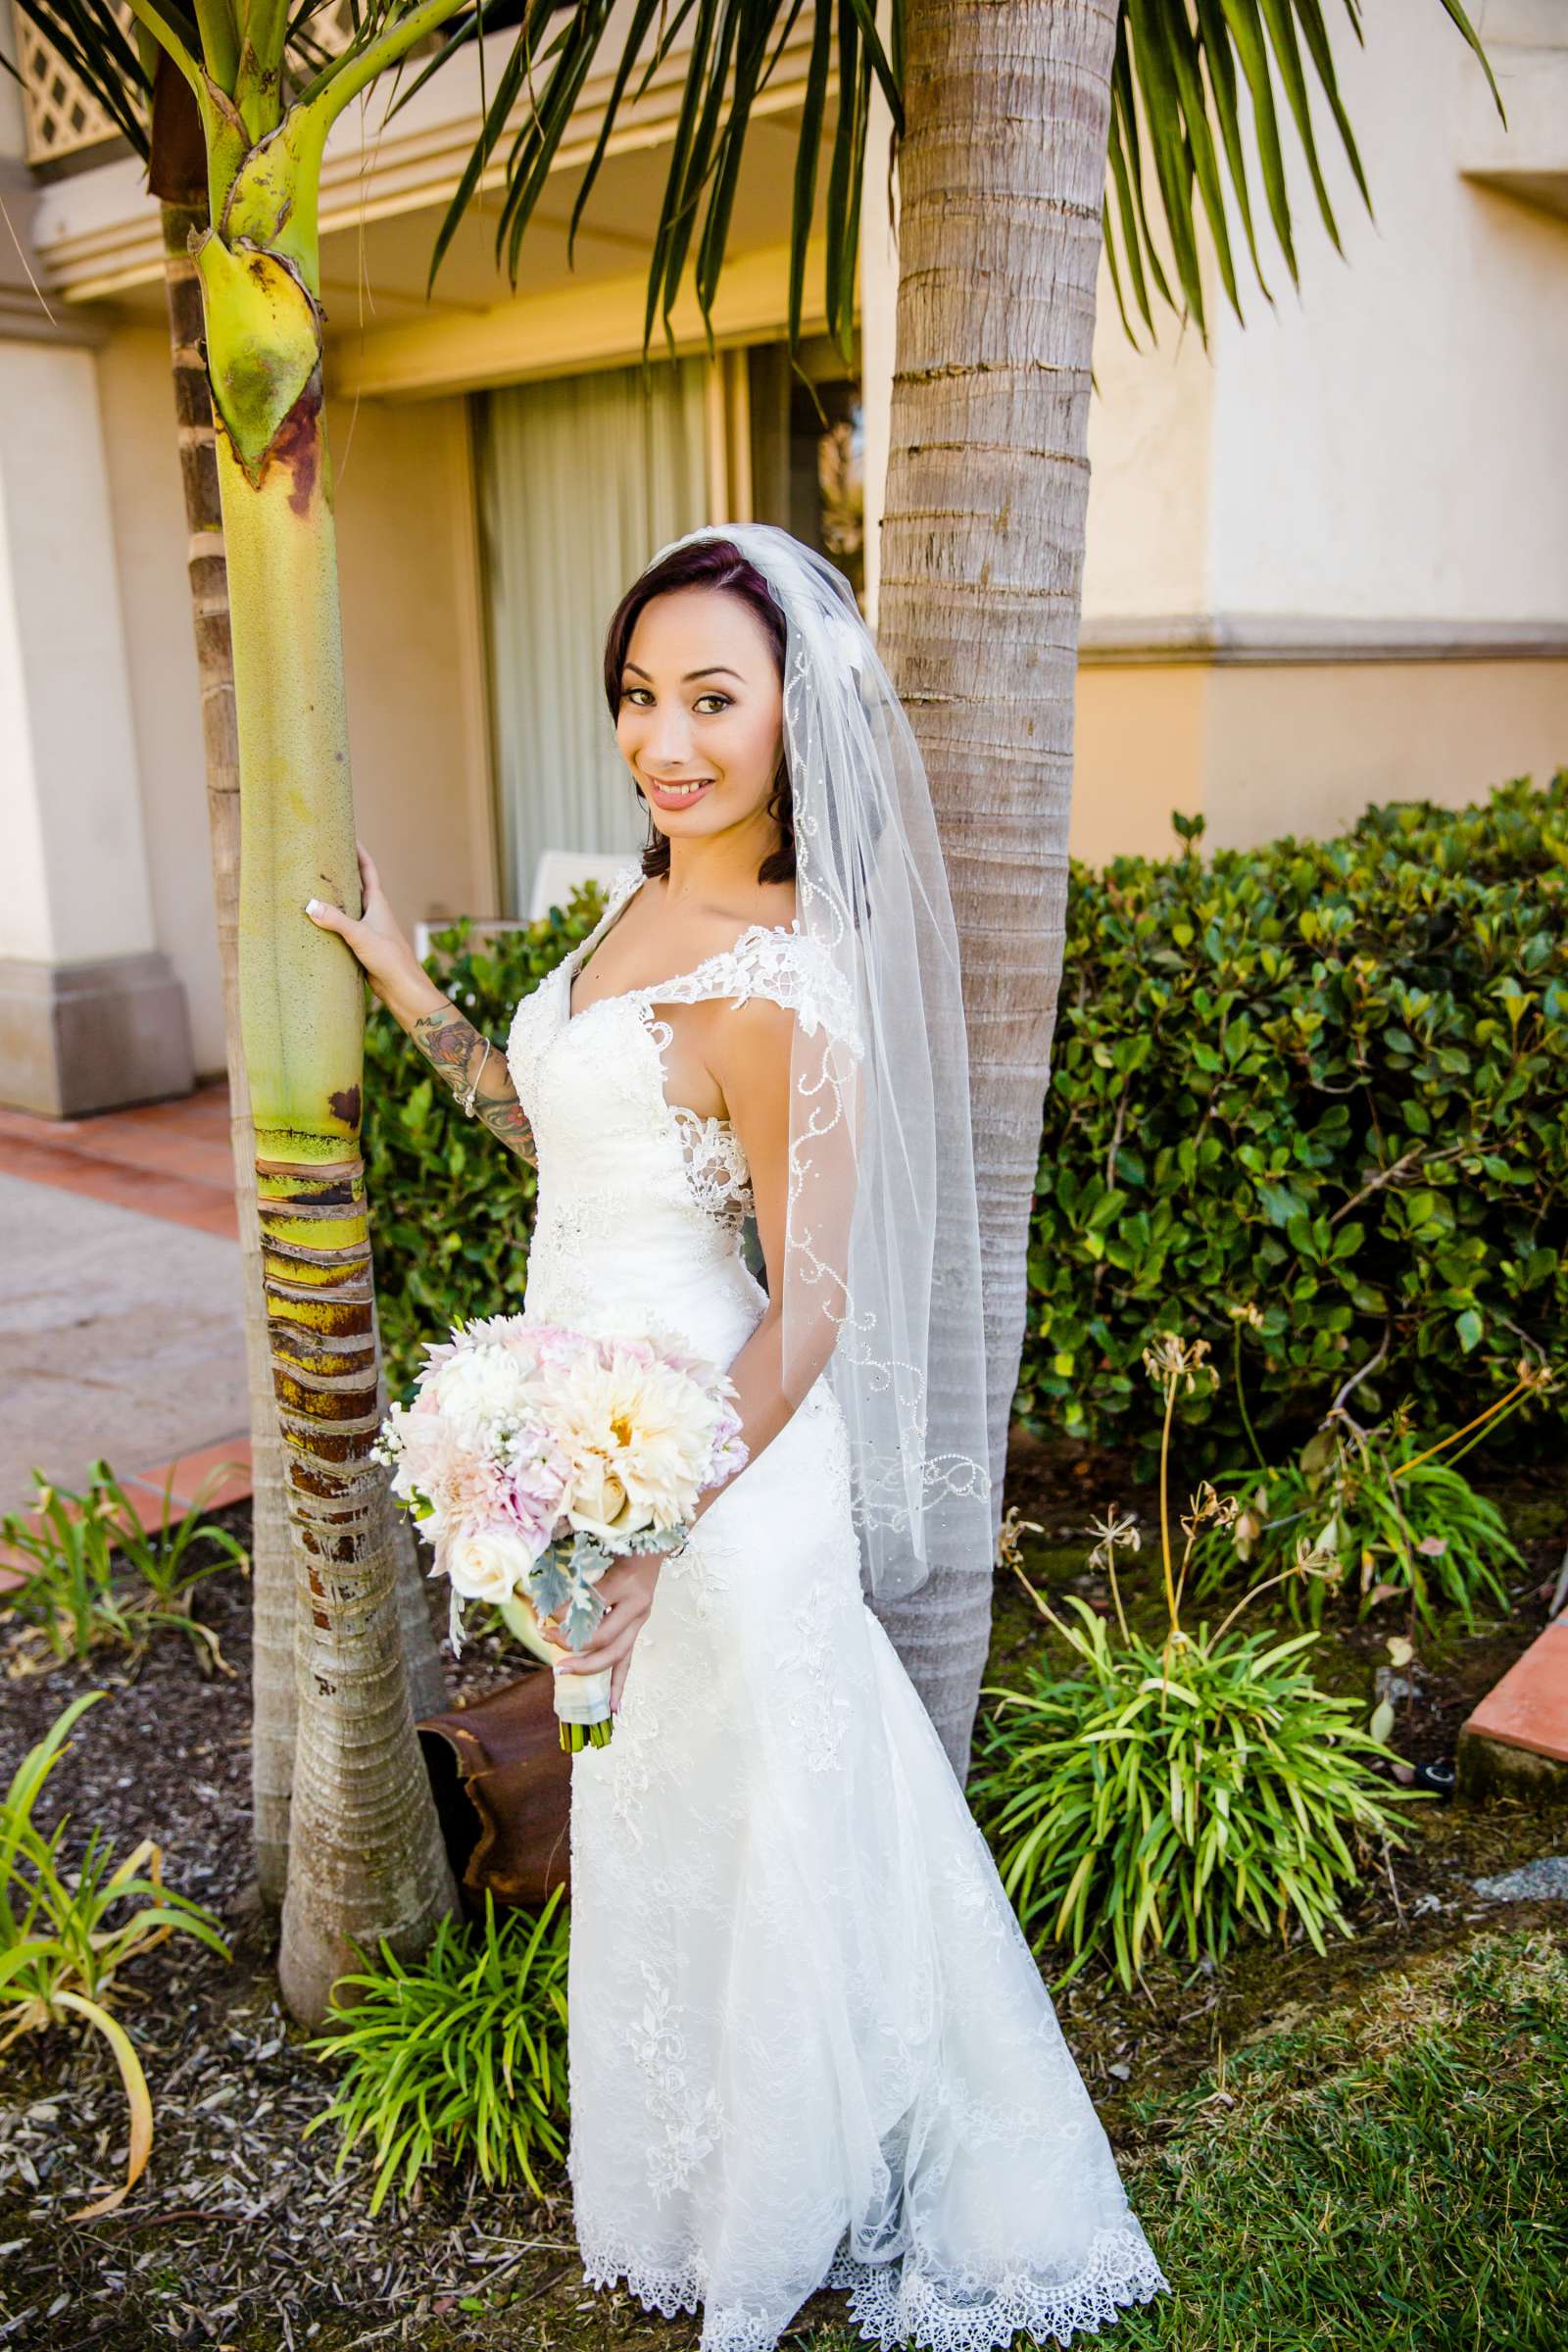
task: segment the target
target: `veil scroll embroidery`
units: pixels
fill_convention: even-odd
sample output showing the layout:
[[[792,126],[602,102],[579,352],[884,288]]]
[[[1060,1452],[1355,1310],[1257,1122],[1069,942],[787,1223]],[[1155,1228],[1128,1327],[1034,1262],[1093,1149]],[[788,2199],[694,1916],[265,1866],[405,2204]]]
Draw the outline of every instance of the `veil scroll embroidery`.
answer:
[[[760,572],[785,617],[784,736],[794,813],[798,916],[793,936],[776,944],[802,966],[793,1048],[781,1326],[784,1392],[797,1406],[824,1370],[844,1414],[864,1577],[876,1598],[901,1598],[936,1569],[990,1575],[994,1543],[976,1203],[965,1034],[956,929],[925,771],[910,728],[845,579],[821,557],[772,525],[709,526],[659,552],[709,538],[729,543]]]

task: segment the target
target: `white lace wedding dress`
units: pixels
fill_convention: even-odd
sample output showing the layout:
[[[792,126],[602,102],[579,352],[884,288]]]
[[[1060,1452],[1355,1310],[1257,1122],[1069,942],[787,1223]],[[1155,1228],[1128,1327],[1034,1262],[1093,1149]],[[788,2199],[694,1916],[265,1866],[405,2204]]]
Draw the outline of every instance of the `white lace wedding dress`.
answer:
[[[573,1757],[569,1996],[570,2176],[579,2247],[590,2283],[618,2282],[666,2315],[702,2307],[701,2352],[769,2352],[814,2289],[842,2286],[864,2338],[958,2352],[1092,2331],[1164,2285],[989,1854],[928,1716],[859,1587],[843,1416],[823,1377],[780,1432],[723,1490],[662,1574],[628,1671],[612,1742]],[[681,979],[568,1010],[572,976],[640,882],[636,862],[616,874],[600,925],[516,1009],[508,1058],[538,1146],[539,1191],[525,1311],[601,1334],[660,1328],[727,1365],[766,1305],[740,1250],[748,1173],[733,1131],[665,1102],[659,1004],[764,995],[811,1028],[831,979],[797,927],[757,927]]]

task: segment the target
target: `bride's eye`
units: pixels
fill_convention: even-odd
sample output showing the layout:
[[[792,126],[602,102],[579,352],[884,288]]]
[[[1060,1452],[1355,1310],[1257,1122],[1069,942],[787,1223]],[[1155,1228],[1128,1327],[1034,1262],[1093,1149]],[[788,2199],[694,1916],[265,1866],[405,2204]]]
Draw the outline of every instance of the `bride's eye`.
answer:
[[[698,697],[694,708],[703,714],[714,714],[730,708],[732,699],[717,691]],[[710,707],[708,710],[704,710],[705,705]]]
[[[705,713],[710,717],[717,717],[718,710],[728,710],[734,694],[721,694],[715,686],[710,694],[698,694],[695,707],[700,710],[704,704],[717,704],[717,710]],[[654,691],[651,687],[620,687],[620,700],[625,704],[637,704],[637,708],[643,708],[637,699],[645,693],[650,698]]]

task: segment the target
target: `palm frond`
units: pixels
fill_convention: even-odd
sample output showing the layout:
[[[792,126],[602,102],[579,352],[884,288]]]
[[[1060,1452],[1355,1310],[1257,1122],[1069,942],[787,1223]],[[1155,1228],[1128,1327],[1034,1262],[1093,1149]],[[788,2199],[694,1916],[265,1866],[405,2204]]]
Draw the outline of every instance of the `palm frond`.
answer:
[[[607,0],[581,0],[567,11],[534,0],[497,80],[482,126],[437,235],[431,282],[459,226],[501,159],[504,182],[496,233],[496,256],[515,284],[522,243],[591,74],[606,76],[597,129],[567,225],[568,260],[607,154],[655,76],[677,60],[681,83],[660,208],[653,225],[644,329],[645,353],[662,323],[667,337],[680,289],[690,280],[702,318],[710,326],[749,132],[786,48],[806,20],[809,32],[792,199],[789,315],[791,343],[801,340],[808,249],[822,211],[827,258],[823,304],[830,329],[847,350],[851,332],[869,98],[874,80],[885,90],[897,123],[903,115],[892,56],[902,56],[902,0],[894,0],[885,48],[873,0],[637,0],[627,19]],[[455,26],[399,105],[483,25],[483,5]],[[818,189],[823,148],[828,149],[825,200]]]
[[[1282,110],[1294,127],[1323,227],[1338,250],[1341,235],[1326,178],[1314,105],[1326,115],[1363,203],[1372,210],[1367,180],[1340,87],[1322,0],[1122,0],[1112,81],[1104,236],[1113,290],[1129,334],[1135,330],[1128,300],[1146,328],[1154,331],[1153,293],[1207,333],[1202,244],[1205,235],[1226,299],[1243,316],[1235,248],[1238,226],[1260,290],[1271,300],[1257,246],[1250,172],[1256,170],[1279,252],[1292,282],[1298,282],[1298,254],[1280,127]],[[1494,78],[1461,0],[1437,0],[1479,60],[1501,112]],[[1360,0],[1344,0],[1354,40],[1361,40]]]
[[[644,348],[665,327],[688,275],[710,329],[750,130],[789,45],[805,53],[791,205],[788,320],[792,348],[802,339],[808,252],[822,210],[826,260],[822,309],[841,351],[850,349],[870,90],[879,83],[901,130],[905,0],[889,0],[879,28],[877,0],[523,0],[514,40],[490,91],[481,66],[481,127],[435,239],[430,281],[487,179],[502,178],[496,255],[515,285],[522,243],[593,75],[602,78],[596,130],[566,224],[568,263],[605,161],[659,75],[679,79],[679,99],[650,253]],[[1295,283],[1299,271],[1281,123],[1289,116],[1327,235],[1341,241],[1319,141],[1328,124],[1363,202],[1371,205],[1365,175],[1339,83],[1323,0],[1121,0],[1112,76],[1104,221],[1108,266],[1124,323],[1153,332],[1157,303],[1186,314],[1206,334],[1205,242],[1227,300],[1242,315],[1237,244],[1270,300],[1258,241],[1253,173],[1286,272]],[[203,54],[196,0],[133,0],[142,29],[127,37],[109,0],[18,0],[18,6],[144,157],[152,32],[192,70]],[[296,103],[363,83],[416,11],[415,0],[352,0],[348,49],[322,39],[317,24],[331,0],[268,0],[270,25],[286,43],[285,88]],[[462,49],[518,14],[518,0],[474,0],[436,31],[437,47],[391,102],[394,114]],[[1437,0],[1485,70],[1495,99],[1496,86],[1462,0]],[[1360,0],[1343,0],[1351,34],[1360,40]]]

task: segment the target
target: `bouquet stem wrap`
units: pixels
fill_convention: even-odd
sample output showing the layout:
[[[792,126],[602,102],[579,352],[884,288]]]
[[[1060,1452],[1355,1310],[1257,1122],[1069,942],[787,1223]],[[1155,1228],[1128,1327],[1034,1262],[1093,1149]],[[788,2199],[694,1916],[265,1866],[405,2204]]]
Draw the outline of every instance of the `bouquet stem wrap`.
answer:
[[[606,1669],[591,1675],[571,1674],[555,1679],[555,1710],[560,1724],[562,1748],[571,1750],[608,1743],[612,1730],[612,1670]],[[551,1642],[543,1632],[537,1612],[525,1594],[520,1593],[501,1606],[501,1616],[515,1639],[551,1668],[573,1653]]]

